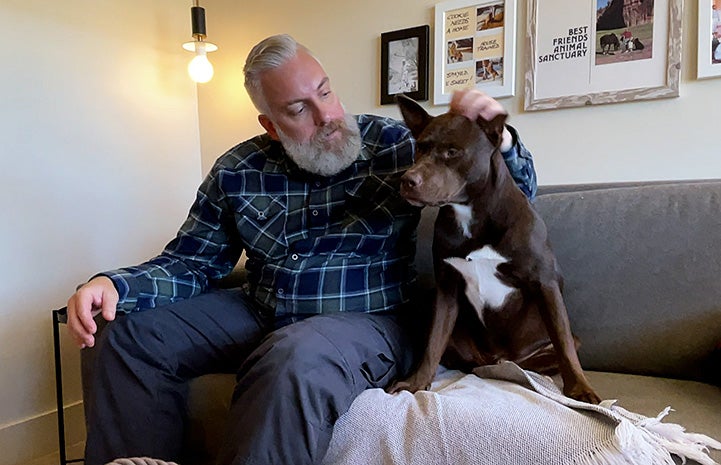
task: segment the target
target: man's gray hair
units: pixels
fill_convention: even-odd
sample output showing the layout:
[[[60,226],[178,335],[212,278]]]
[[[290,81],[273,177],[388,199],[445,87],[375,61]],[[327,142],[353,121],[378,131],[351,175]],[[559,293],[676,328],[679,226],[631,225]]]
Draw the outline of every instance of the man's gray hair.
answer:
[[[268,110],[267,103],[261,87],[261,76],[263,72],[277,68],[296,56],[299,49],[309,52],[307,48],[300,44],[288,34],[280,34],[266,38],[256,45],[250,52],[247,57],[243,71],[245,80],[245,87],[251,100],[260,113],[267,114]]]

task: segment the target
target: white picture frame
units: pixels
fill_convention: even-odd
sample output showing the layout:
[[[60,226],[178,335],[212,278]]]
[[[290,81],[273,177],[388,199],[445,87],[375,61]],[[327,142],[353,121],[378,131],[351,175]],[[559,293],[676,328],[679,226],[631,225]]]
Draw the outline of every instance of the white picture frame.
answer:
[[[434,61],[434,87],[433,104],[438,105],[449,104],[453,91],[460,89],[474,87],[495,98],[510,97],[514,95],[515,88],[516,20],[516,0],[452,0],[436,4],[435,9]]]
[[[721,57],[721,45],[717,45],[716,49],[713,48],[714,38],[714,32],[716,32],[716,41],[721,40],[721,0],[698,0],[698,57],[697,78],[701,79],[721,76]]]
[[[527,41],[529,49],[526,75],[524,108],[529,111],[664,98],[678,97],[681,65],[682,0],[656,0],[651,10],[629,25],[624,18],[621,24],[600,23],[604,8],[615,9],[625,0],[595,0],[591,2],[579,2],[575,0],[528,0],[528,17]],[[602,45],[601,38],[607,34],[617,38],[613,46]],[[633,46],[635,38],[640,40],[641,46]],[[625,48],[630,41],[631,51]]]

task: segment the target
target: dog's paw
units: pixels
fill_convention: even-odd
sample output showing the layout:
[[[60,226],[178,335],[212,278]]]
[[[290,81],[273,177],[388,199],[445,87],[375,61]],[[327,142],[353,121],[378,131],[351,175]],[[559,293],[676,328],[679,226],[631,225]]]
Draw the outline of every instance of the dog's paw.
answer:
[[[593,404],[599,404],[602,400],[595,392],[590,386],[586,385],[579,384],[567,389],[564,388],[564,393],[566,396],[582,402]]]
[[[429,390],[431,382],[424,383],[420,383],[412,378],[408,379],[394,382],[386,388],[386,392],[390,394],[395,394],[405,390],[414,393],[420,390]]]

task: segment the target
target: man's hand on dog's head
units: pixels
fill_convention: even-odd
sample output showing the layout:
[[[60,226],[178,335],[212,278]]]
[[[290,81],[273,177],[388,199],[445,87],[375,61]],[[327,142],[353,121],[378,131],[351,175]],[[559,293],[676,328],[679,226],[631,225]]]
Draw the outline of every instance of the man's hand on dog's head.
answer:
[[[480,117],[488,121],[501,114],[507,114],[505,108],[497,101],[483,92],[473,88],[454,91],[450,104],[450,111],[465,116],[473,121]],[[504,128],[503,135],[503,139],[499,149],[503,152],[507,152],[512,147],[513,141],[512,136],[507,128]]]

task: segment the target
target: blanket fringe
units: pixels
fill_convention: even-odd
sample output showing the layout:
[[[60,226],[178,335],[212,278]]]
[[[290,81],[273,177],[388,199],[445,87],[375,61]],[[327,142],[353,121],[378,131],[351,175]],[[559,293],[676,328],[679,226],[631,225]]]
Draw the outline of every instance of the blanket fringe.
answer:
[[[575,461],[573,465],[638,465],[638,463],[630,460],[623,452],[619,446],[618,441],[605,447],[599,447],[588,452],[588,454]]]
[[[671,423],[663,423],[662,419],[672,410],[669,406],[654,418],[645,418],[614,405],[611,409],[620,416],[621,420],[616,429],[615,433],[620,445],[621,453],[634,464],[673,465],[674,461],[671,454],[677,455],[685,464],[687,459],[692,459],[702,465],[719,465],[708,454],[709,448],[721,450],[721,443],[703,434],[687,433],[684,427]]]
[[[721,442],[703,434],[687,433],[684,427],[671,423],[663,423],[662,419],[672,411],[671,407],[667,407],[654,418],[634,413],[615,405],[616,400],[605,400],[599,405],[587,404],[565,397],[555,385],[540,375],[518,368],[534,390],[569,407],[585,409],[602,413],[606,411],[618,422],[615,430],[616,444],[610,445],[608,450],[592,451],[589,456],[580,463],[584,465],[675,465],[672,454],[678,456],[684,465],[689,458],[703,465],[720,465],[708,455],[709,447],[721,451]]]

